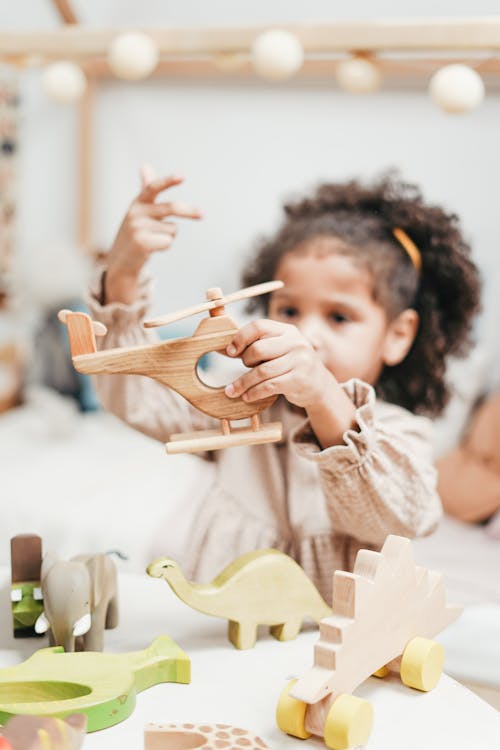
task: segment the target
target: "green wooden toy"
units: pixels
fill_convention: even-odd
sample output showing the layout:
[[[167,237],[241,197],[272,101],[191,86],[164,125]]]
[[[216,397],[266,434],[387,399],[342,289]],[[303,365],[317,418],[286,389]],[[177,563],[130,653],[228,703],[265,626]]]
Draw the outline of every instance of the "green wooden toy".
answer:
[[[117,724],[129,716],[135,707],[136,694],[153,685],[165,682],[190,683],[190,660],[186,653],[168,636],[160,636],[145,650],[122,654],[115,654],[96,652],[79,652],[67,653],[59,646],[37,650],[27,661],[13,667],[0,669],[0,723],[5,723],[9,717],[22,714],[63,717],[75,713],[84,713],[88,720],[87,731],[91,732]]]
[[[205,585],[188,582],[176,562],[168,558],[160,558],[150,564],[147,569],[148,575],[164,578],[176,595],[191,607],[205,614],[229,619],[228,639],[239,649],[251,648],[255,645],[258,625],[269,625],[273,636],[282,641],[295,638],[299,632],[304,618],[309,617],[317,622],[331,614],[331,610],[300,566],[289,556],[277,550],[268,549],[249,552],[237,558],[210,583]]]
[[[13,625],[13,634],[15,638],[24,637],[33,637],[39,635],[35,629],[35,624],[43,609],[40,575],[42,556],[42,539],[36,534],[21,534],[14,536],[11,540],[11,589],[10,593]]]

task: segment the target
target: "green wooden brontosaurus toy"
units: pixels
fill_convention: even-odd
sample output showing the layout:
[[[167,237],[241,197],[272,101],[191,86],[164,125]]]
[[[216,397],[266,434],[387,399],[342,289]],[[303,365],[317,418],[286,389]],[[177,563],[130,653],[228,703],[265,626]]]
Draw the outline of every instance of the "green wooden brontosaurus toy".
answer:
[[[300,566],[290,557],[278,550],[267,549],[250,552],[237,558],[218,575],[210,584],[202,585],[188,582],[176,562],[168,558],[160,558],[151,563],[146,570],[150,576],[164,578],[176,595],[191,607],[203,613],[229,620],[228,638],[237,648],[246,649],[255,646],[258,625],[269,625],[273,636],[281,641],[294,639],[299,632],[304,618],[309,617],[317,622],[331,614],[331,610]]]
[[[75,713],[84,713],[88,720],[87,731],[91,732],[114,725],[128,717],[134,709],[137,693],[153,685],[164,682],[190,683],[190,661],[184,651],[168,636],[160,636],[145,650],[130,653],[118,654],[95,652],[79,652],[67,653],[59,646],[38,650],[24,662],[16,666],[0,669],[0,723],[5,723],[9,717],[22,714],[63,717]]]

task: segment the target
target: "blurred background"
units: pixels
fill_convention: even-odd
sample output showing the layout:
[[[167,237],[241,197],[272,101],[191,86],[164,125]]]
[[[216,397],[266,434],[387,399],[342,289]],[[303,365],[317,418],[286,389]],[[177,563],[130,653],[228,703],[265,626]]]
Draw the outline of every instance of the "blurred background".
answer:
[[[220,285],[227,293],[239,288],[239,272],[256,239],[277,227],[283,200],[305,192],[323,180],[369,179],[392,167],[420,186],[426,198],[459,215],[484,279],[484,310],[476,326],[476,348],[469,358],[450,367],[455,396],[446,414],[436,425],[436,456],[458,442],[476,403],[500,385],[500,346],[496,329],[500,298],[498,182],[500,171],[500,67],[494,63],[499,49],[485,50],[472,65],[485,85],[484,96],[473,93],[460,114],[449,114],[428,92],[439,54],[421,55],[391,71],[389,54],[377,90],[358,94],[338,80],[334,62],[277,80],[261,75],[235,59],[201,62],[190,71],[179,67],[133,81],[108,74],[95,77],[91,95],[61,103],[61,88],[48,92],[46,63],[36,54],[26,54],[25,32],[53,32],[64,25],[61,9],[69,4],[38,0],[0,4],[0,40],[9,46],[10,61],[0,43],[0,288],[3,304],[0,315],[0,448],[2,513],[0,563],[8,562],[7,538],[23,531],[37,531],[63,555],[118,547],[136,569],[145,564],[160,518],[164,523],[177,508],[164,503],[168,496],[187,497],[199,481],[209,481],[209,469],[193,456],[164,457],[162,448],[99,412],[90,382],[74,373],[67,350],[66,333],[55,320],[56,309],[83,307],[94,252],[108,250],[127,207],[139,189],[139,166],[148,161],[158,174],[181,173],[187,180],[171,194],[204,209],[203,222],[182,222],[173,250],[155,257],[150,268],[156,282],[155,314],[203,302],[206,288]],[[172,0],[75,0],[70,6],[83,27],[129,31],[165,27],[263,26],[273,30],[284,25],[357,20],[471,18],[471,5],[463,0],[422,0],[418,3],[357,2],[341,5],[324,0],[251,2]],[[480,527],[449,522],[432,543],[422,543],[422,559],[445,569],[451,587],[482,625],[482,640],[489,648],[500,621],[499,543]],[[478,683],[473,667],[464,667],[471,630],[459,642],[456,673]],[[500,678],[485,655],[482,684],[500,688]],[[498,14],[498,3],[476,0],[474,17]],[[145,504],[138,536],[136,516],[138,498]],[[194,321],[184,321],[173,335],[194,330]],[[113,515],[119,505],[121,522]]]

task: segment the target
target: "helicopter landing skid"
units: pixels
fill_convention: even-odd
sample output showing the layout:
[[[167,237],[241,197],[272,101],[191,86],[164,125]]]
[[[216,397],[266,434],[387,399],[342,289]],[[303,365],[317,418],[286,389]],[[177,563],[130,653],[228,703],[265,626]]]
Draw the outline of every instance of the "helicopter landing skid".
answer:
[[[166,450],[168,454],[189,453],[203,452],[244,445],[269,443],[281,440],[282,436],[282,426],[280,422],[262,423],[256,429],[250,426],[231,428],[227,432],[227,427],[220,430],[216,429],[173,434],[170,441],[166,443]]]

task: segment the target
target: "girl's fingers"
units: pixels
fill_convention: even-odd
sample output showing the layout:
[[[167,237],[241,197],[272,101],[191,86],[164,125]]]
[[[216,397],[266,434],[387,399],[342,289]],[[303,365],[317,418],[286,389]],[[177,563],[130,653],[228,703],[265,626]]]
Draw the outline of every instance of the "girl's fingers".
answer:
[[[153,168],[150,164],[146,163],[141,166],[140,171],[141,181],[141,185],[142,189],[143,189],[155,180],[155,173]]]
[[[136,204],[135,210],[136,214],[145,215],[159,220],[168,216],[174,216],[186,218],[199,219],[203,216],[202,211],[198,208],[186,203],[180,202],[167,202],[158,204],[150,203],[142,203]]]
[[[136,200],[142,202],[153,202],[156,198],[158,194],[169,188],[179,184],[185,179],[181,176],[177,175],[172,175],[154,179],[150,183],[145,184]]]
[[[274,395],[285,394],[287,391],[290,378],[289,373],[285,373],[284,375],[268,380],[267,380],[252,387],[243,394],[243,400],[249,403],[257,401]]]
[[[174,237],[168,233],[160,234],[160,233],[148,231],[138,236],[137,241],[143,249],[150,252],[154,252],[168,249],[172,245]]]
[[[253,321],[240,329],[226,349],[227,354],[231,356],[238,356],[249,346],[260,339],[267,337],[272,337],[282,335],[287,329],[292,327],[286,324],[267,319],[262,319]]]
[[[241,355],[241,360],[246,367],[255,367],[268,360],[272,360],[287,354],[292,348],[294,343],[289,336],[284,335],[280,336],[272,336],[260,339],[247,347]]]
[[[293,365],[293,359],[288,353],[287,355],[271,360],[265,362],[253,368],[249,372],[245,373],[232,383],[227,386],[225,390],[226,395],[233,398],[240,397],[251,389],[264,382],[271,381],[289,372]]]
[[[176,235],[178,228],[176,224],[172,222],[164,222],[155,220],[148,217],[141,218],[140,227],[140,231],[146,231],[158,234],[168,234],[172,236]]]

